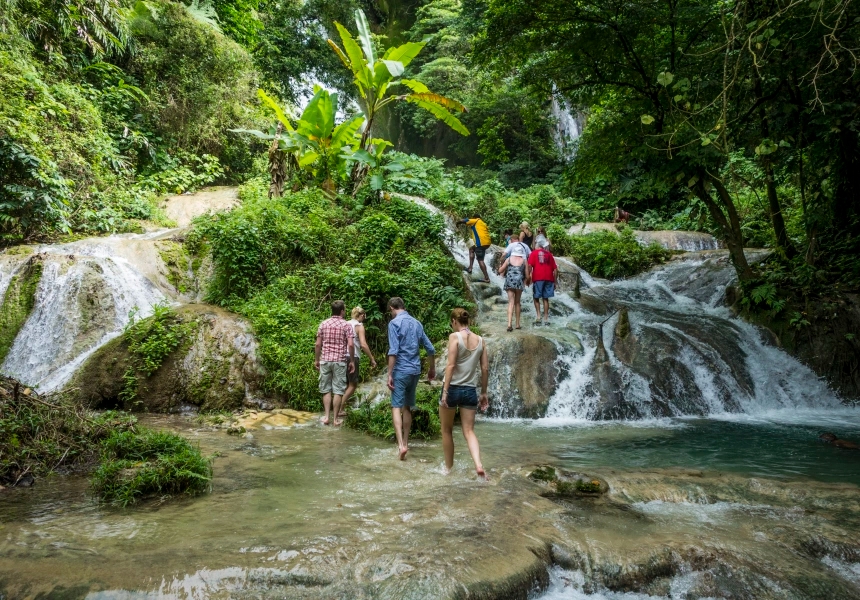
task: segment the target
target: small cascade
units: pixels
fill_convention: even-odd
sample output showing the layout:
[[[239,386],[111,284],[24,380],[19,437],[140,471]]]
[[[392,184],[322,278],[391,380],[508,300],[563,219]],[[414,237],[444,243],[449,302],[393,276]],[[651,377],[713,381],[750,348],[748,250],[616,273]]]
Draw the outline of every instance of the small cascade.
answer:
[[[36,291],[33,310],[19,332],[0,370],[43,392],[58,390],[95,350],[122,332],[134,309],[141,318],[150,315],[154,305],[165,300],[165,294],[144,274],[154,259],[135,246],[145,237],[111,236],[59,245],[48,245],[35,248],[35,255],[19,257],[3,255],[4,261],[0,262],[0,285],[5,289],[17,269],[32,257],[42,262],[42,274]],[[130,254],[139,260],[135,265],[122,255]]]

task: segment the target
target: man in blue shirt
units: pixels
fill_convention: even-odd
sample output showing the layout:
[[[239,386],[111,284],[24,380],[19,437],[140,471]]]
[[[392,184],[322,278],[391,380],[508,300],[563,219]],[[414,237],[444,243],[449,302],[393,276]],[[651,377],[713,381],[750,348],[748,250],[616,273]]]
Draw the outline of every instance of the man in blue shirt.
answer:
[[[421,323],[407,313],[403,300],[399,297],[394,297],[389,300],[388,307],[393,317],[388,326],[389,349],[388,354],[388,387],[392,392],[391,401],[393,422],[401,460],[405,460],[408,449],[408,441],[412,420],[411,410],[416,405],[416,391],[421,372],[421,366],[418,347],[423,346],[427,353],[430,364],[428,375],[428,381],[435,379],[435,349],[425,333]]]

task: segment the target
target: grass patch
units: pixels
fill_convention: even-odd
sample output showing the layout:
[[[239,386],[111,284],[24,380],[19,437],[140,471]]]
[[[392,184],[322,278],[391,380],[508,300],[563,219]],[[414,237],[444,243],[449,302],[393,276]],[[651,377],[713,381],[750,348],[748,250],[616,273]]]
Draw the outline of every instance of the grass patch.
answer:
[[[364,403],[357,408],[348,409],[345,422],[345,426],[385,440],[395,440],[390,403],[383,401],[375,405]],[[416,402],[416,407],[412,410],[413,420],[410,437],[414,439],[427,440],[437,438],[441,431],[438,410],[438,390],[426,385],[419,385]]]
[[[137,431],[114,432],[102,442],[101,464],[92,475],[91,482],[94,490],[102,501],[121,506],[133,504],[145,498],[172,496],[180,494],[193,495],[207,491],[212,474],[211,459],[204,458],[199,449],[180,436],[172,433],[138,428]]]
[[[12,277],[4,295],[2,307],[0,307],[0,363],[4,360],[20,330],[23,326],[34,306],[36,292],[42,273],[42,262],[36,258],[30,258],[19,273]]]

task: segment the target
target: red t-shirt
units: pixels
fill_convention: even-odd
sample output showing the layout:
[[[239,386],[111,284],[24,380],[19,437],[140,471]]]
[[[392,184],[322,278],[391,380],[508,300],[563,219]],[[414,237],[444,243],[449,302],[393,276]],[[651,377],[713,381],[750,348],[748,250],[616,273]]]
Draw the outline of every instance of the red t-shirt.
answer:
[[[539,248],[531,252],[527,262],[532,268],[532,281],[555,281],[553,273],[557,268],[554,258],[550,252],[543,248]]]

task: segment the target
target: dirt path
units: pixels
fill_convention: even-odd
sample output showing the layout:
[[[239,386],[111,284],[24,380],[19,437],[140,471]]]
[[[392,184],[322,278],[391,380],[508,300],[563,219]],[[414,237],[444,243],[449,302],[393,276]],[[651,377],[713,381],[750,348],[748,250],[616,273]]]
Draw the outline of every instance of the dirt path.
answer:
[[[188,227],[194,218],[208,212],[216,212],[230,209],[238,204],[238,187],[219,186],[205,188],[195,193],[172,196],[167,198],[165,208],[168,217],[176,222],[178,227],[183,228]]]

